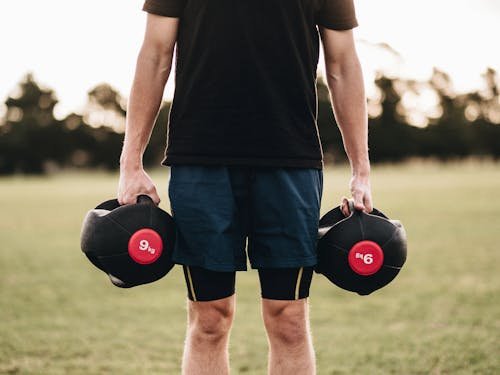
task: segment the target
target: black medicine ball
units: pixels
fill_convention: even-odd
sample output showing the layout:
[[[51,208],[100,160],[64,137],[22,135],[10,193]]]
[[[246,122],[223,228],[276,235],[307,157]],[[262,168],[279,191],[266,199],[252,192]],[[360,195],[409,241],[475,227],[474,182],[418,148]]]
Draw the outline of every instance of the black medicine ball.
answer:
[[[319,222],[318,245],[318,261],[315,271],[324,275],[334,284],[346,290],[355,292],[361,295],[367,295],[389,283],[396,277],[406,260],[407,252],[406,233],[402,224],[396,220],[391,220],[379,210],[375,209],[369,214],[356,210],[351,206],[351,216],[345,217],[340,208],[336,207],[323,216]]]
[[[81,233],[81,248],[89,260],[98,268],[107,274],[114,285],[123,288],[127,288],[156,281],[166,275],[172,268],[174,264],[171,260],[171,255],[175,241],[175,229],[173,219],[168,213],[156,206],[150,197],[146,195],[140,195],[136,204],[120,205],[116,199],[107,200],[88,212],[84,220]]]

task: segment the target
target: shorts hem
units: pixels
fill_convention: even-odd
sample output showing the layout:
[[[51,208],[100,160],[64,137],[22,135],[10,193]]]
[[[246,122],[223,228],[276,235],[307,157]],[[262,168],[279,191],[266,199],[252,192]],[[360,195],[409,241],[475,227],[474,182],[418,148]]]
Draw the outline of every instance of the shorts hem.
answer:
[[[227,294],[227,293],[213,297],[199,297],[195,300],[190,298],[189,296],[187,297],[190,301],[195,302],[209,302],[216,301],[230,297],[236,294],[236,291],[233,291],[229,294]]]
[[[247,271],[247,267],[248,266],[244,265],[224,264],[200,262],[183,260],[172,260],[175,264],[194,267],[200,267],[209,270],[219,272],[230,272],[243,271]]]
[[[251,269],[268,268],[294,268],[315,266],[317,263],[317,256],[313,256],[311,257],[292,259],[285,261],[281,259],[273,259],[262,261],[257,261],[251,262]]]

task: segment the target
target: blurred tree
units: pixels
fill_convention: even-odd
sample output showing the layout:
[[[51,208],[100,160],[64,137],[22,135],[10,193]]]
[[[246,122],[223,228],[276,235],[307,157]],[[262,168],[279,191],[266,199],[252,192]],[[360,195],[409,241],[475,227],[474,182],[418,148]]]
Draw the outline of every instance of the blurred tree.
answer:
[[[371,160],[375,162],[388,161],[400,161],[413,156],[447,159],[473,155],[500,158],[500,113],[499,80],[497,72],[490,68],[483,75],[485,88],[473,92],[457,95],[454,90],[451,78],[445,72],[435,69],[428,82],[420,82],[378,74],[375,82],[378,92],[378,96],[369,99],[369,141]],[[88,102],[82,115],[71,112],[63,121],[54,118],[54,108],[58,101],[53,90],[39,86],[31,75],[27,73],[5,102],[6,112],[0,123],[0,174],[16,173],[41,173],[62,167],[103,168],[115,171],[119,165],[119,158],[123,142],[126,104],[119,92],[107,84],[100,84],[88,92]],[[317,81],[318,107],[318,125],[326,163],[346,160],[341,134],[336,124],[332,109],[329,91],[321,75]],[[167,140],[167,125],[171,103],[164,102],[155,121],[155,126],[143,158],[145,167],[158,166],[163,158]],[[425,127],[410,126],[418,98],[424,92],[432,92],[433,101],[437,102],[435,110],[418,115]]]
[[[58,101],[53,90],[42,88],[37,84],[31,74],[27,74],[6,100],[5,105],[7,109],[3,123],[0,127],[0,174],[6,174],[18,172],[40,174],[52,169],[63,167],[102,167],[112,170],[117,168],[123,138],[123,134],[118,133],[108,126],[91,127],[86,122],[83,116],[72,113],[61,121],[54,118],[54,108]],[[120,97],[118,93],[110,89],[105,85],[100,85],[89,93],[89,100],[95,107],[100,106],[107,111],[112,111],[123,119],[125,112],[118,104]]]
[[[105,83],[103,83],[96,86],[87,93],[88,100],[85,106],[83,116],[84,121],[94,127],[105,126],[109,127],[118,132],[124,133],[126,109],[126,102],[119,92],[110,85]]]
[[[468,126],[468,122],[465,116],[465,104],[463,98],[456,95],[453,86],[452,81],[448,74],[438,69],[434,69],[429,84],[438,95],[442,116],[424,130],[424,137],[422,141],[422,146],[425,151],[423,156],[430,155],[435,155],[442,159],[446,159],[454,157],[463,157],[470,154],[469,143],[471,136]]]
[[[409,83],[400,79],[392,78],[379,74],[375,80],[375,84],[380,92],[380,100],[381,114],[377,117],[370,119],[369,124],[369,137],[370,157],[374,162],[387,161],[399,161],[415,153],[416,146],[418,143],[418,129],[407,125],[405,109],[402,105],[402,91],[409,89]]]
[[[119,157],[121,150],[123,137],[123,133],[118,133],[111,128],[103,125],[96,127],[88,125],[84,120],[83,116],[72,113],[64,119],[65,128],[70,130],[66,140],[70,146],[67,160],[61,162],[66,166],[77,167],[96,167],[111,170],[117,169],[119,165]]]
[[[58,101],[52,89],[42,89],[34,80],[32,74],[27,74],[20,83],[12,95],[7,98],[5,105],[7,109],[4,124],[0,130],[0,173],[12,173],[17,171],[28,173],[42,173],[45,165],[61,158],[62,146],[59,135],[61,131],[60,122],[53,116],[53,110]]]
[[[483,90],[463,95],[462,100],[465,104],[465,116],[470,123],[469,127],[470,139],[467,141],[471,148],[471,153],[477,155],[490,155],[496,158],[500,158],[500,107],[499,78],[497,72],[489,67],[483,75],[485,85]]]
[[[482,117],[492,123],[496,124],[500,124],[500,91],[499,86],[500,82],[497,71],[489,67],[483,75],[485,82],[486,87],[483,93],[482,98],[482,109],[481,113]]]

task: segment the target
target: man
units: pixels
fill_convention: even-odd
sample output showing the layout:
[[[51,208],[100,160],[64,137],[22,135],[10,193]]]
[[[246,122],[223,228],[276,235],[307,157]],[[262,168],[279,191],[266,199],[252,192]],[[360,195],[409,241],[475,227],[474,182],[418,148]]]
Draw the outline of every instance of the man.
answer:
[[[149,194],[158,205],[160,200],[154,185],[142,167],[142,156],[148,142],[171,68],[174,49],[176,45],[176,88],[169,117],[168,144],[163,164],[170,167],[169,198],[179,234],[172,258],[183,267],[188,297],[188,326],[182,365],[184,374],[229,374],[228,341],[235,309],[235,271],[247,269],[247,253],[252,268],[258,269],[261,288],[263,318],[269,341],[269,374],[315,374],[315,361],[308,319],[308,295],[316,258],[316,241],[322,186],[322,155],[316,123],[317,110],[316,77],[320,39],[323,43],[328,85],[335,114],[352,168],[350,187],[357,208],[371,212],[366,103],[361,69],[355,49],[352,30],[357,24],[352,0],[146,0],[143,8],[148,14],[144,42],[138,57],[135,77],[128,105],[125,140],[120,162],[119,200],[121,204],[134,203],[138,194]],[[342,210],[348,210],[345,198]]]

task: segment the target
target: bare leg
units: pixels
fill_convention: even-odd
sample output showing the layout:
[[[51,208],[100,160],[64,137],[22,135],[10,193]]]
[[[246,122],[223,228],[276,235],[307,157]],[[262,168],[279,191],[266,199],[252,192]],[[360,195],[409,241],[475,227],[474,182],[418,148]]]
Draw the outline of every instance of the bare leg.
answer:
[[[269,363],[268,370],[270,375],[287,375],[291,374],[300,375],[314,375],[316,372],[315,357],[310,330],[309,319],[309,307],[307,298],[302,299],[286,301],[266,299],[262,299],[262,311],[269,342]]]
[[[229,374],[229,364],[228,345],[230,332],[234,315],[235,305],[235,295],[229,297],[213,301],[203,302],[195,302],[188,300],[188,325],[182,364],[182,375],[225,375]]]

